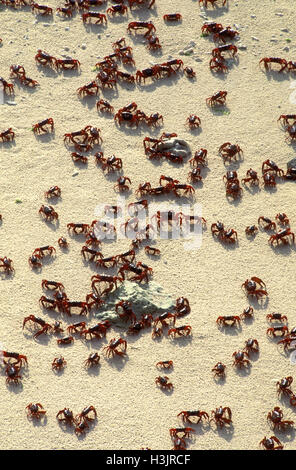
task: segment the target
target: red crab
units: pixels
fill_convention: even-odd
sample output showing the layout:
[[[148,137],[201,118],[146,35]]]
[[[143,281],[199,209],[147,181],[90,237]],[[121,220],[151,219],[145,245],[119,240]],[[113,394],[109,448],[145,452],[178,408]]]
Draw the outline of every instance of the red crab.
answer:
[[[259,62],[259,66],[262,62],[266,70],[270,70],[270,65],[273,63],[280,64],[281,68],[280,68],[279,72],[281,72],[287,68],[288,64],[286,60],[281,58],[269,57],[270,58],[264,57]]]
[[[226,102],[227,91],[220,91],[209,97],[206,100],[207,105],[211,106],[211,107],[219,105],[224,106]]]
[[[114,339],[111,339],[108,346],[104,347],[103,351],[104,350],[107,357],[113,356],[112,357],[116,355],[120,357],[126,355],[127,344],[126,340],[124,340],[121,338],[117,339],[113,338]]]
[[[8,129],[0,133],[0,139],[2,142],[6,142],[13,141],[15,136],[15,134],[12,129],[13,128],[8,128]]]
[[[231,144],[230,142],[226,142],[220,146],[219,150],[219,154],[223,157],[225,163],[226,160],[232,161],[232,157],[236,162],[237,156],[240,156],[242,152],[242,149],[236,144]]]
[[[50,131],[53,132],[54,128],[54,122],[52,118],[48,118],[46,119],[33,125],[32,129],[34,133],[40,134],[41,132],[48,133],[48,129],[44,126],[48,126],[50,127]]]
[[[105,14],[97,13],[99,12],[90,11],[86,13],[81,14],[83,15],[82,16],[83,23],[85,23],[92,18],[94,18],[97,20],[93,23],[98,24],[107,24],[107,18]]]
[[[295,236],[293,232],[288,228],[286,228],[277,233],[273,234],[269,239],[269,243],[273,246],[274,242],[278,243],[277,244],[278,246],[279,242],[281,242],[285,245],[289,243],[289,239],[290,235],[292,238],[292,242],[294,245],[295,240]]]
[[[262,289],[262,287],[266,288],[265,284],[260,278],[256,277],[251,277],[251,280],[247,279],[242,285],[244,288],[248,297],[251,296],[256,296],[257,300],[262,297],[268,295],[267,291]],[[259,285],[260,289],[258,289],[257,285]]]
[[[186,120],[186,124],[190,129],[194,129],[199,128],[201,124],[201,120],[200,119],[197,115],[191,114]]]
[[[143,37],[145,37],[149,36],[152,33],[156,31],[156,29],[152,22],[151,21],[147,22],[138,22],[134,21],[129,23],[127,29],[127,30],[130,34],[132,31],[136,31],[145,29],[147,30]]]
[[[173,389],[173,385],[170,381],[169,383],[169,377],[165,376],[158,376],[155,380],[156,385],[157,385],[161,388],[165,390],[171,391]]]
[[[97,95],[99,91],[99,87],[95,81],[93,81],[77,89],[77,94],[78,92],[79,97],[92,96]]]

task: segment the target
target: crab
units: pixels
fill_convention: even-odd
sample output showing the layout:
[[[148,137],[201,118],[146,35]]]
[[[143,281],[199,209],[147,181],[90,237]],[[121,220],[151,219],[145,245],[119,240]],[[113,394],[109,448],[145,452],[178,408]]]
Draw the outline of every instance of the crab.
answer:
[[[257,172],[251,168],[247,171],[246,176],[246,177],[242,179],[242,182],[243,184],[250,183],[250,185],[259,185],[259,180]]]
[[[171,336],[175,338],[177,336],[188,336],[191,334],[192,328],[190,325],[182,325],[184,326],[175,327],[168,330],[168,336]]]
[[[127,341],[121,338],[115,339],[116,338],[111,339],[107,347],[106,345],[103,349],[107,358],[117,356],[122,357],[126,355],[127,343]]]
[[[2,259],[0,256],[0,269],[3,269],[4,273],[9,274],[13,273],[14,271],[14,269],[12,259],[8,258],[5,255]]]
[[[173,362],[172,360],[169,360],[165,361],[160,361],[156,363],[156,367],[158,368],[165,369],[171,369],[173,366]]]
[[[247,352],[243,350],[237,350],[239,351],[235,351],[232,355],[234,359],[233,366],[236,366],[240,368],[245,367],[249,367],[250,365],[250,361],[244,356],[248,356]]]
[[[4,92],[9,94],[12,95],[14,94],[14,88],[13,84],[9,83],[2,77],[0,77],[0,83],[2,84]]]
[[[247,226],[245,230],[246,235],[250,237],[254,237],[258,232],[258,227],[255,225],[250,225],[252,226]]]
[[[0,133],[0,140],[3,142],[10,142],[14,140],[15,134],[12,129],[13,128],[9,128],[4,131]]]
[[[293,393],[290,387],[293,381],[293,377],[292,376],[288,376],[276,382],[277,387],[277,391],[278,397],[281,393],[282,394],[287,397],[289,397],[293,396]]]
[[[273,336],[274,338],[278,336],[282,336],[281,337],[288,335],[289,331],[287,326],[286,325],[282,326],[282,325],[280,326],[276,326],[268,328],[266,332],[268,336]]]
[[[188,125],[189,129],[194,129],[199,128],[201,124],[201,120],[200,119],[197,115],[193,114],[191,114],[188,118],[187,116],[186,123],[184,124]]]
[[[258,219],[258,224],[262,226],[262,228],[266,231],[275,230],[276,228],[276,224],[270,219],[266,217],[262,216],[261,215]],[[263,222],[266,225],[262,225]]]
[[[57,213],[52,206],[42,205],[39,210],[39,214],[41,214],[43,218],[44,217],[46,221],[50,221],[51,222],[55,220],[58,220],[58,215]]]
[[[160,387],[162,389],[170,391],[173,389],[173,385],[170,381],[169,383],[169,377],[165,376],[157,376],[155,380],[156,385]]]
[[[226,367],[222,362],[218,362],[212,369],[212,372],[214,372],[214,377],[224,378],[225,376],[225,371]]]
[[[266,159],[262,164],[262,173],[264,174],[268,172],[273,172],[271,173],[280,177],[283,176],[284,172],[283,170],[279,168],[277,164],[273,161],[269,159]]]
[[[247,296],[255,296],[257,300],[263,297],[263,296],[267,296],[268,294],[266,290],[266,285],[260,278],[252,276],[250,280],[248,278],[242,285],[242,286],[245,290]],[[256,287],[259,285],[260,288]],[[261,288],[264,287],[264,289]]]
[[[220,326],[232,326],[230,327],[236,326],[240,326],[240,318],[239,316],[235,316],[231,315],[233,316],[219,316],[216,321],[216,323]]]
[[[45,5],[41,5],[33,1],[32,0],[31,5],[32,12],[40,14],[42,16],[49,15],[53,15],[53,11],[52,8]]]
[[[224,106],[226,102],[227,91],[220,91],[209,97],[206,100],[207,105],[211,107],[219,105]]]
[[[27,414],[27,415],[29,418],[40,419],[46,414],[46,412],[43,407],[40,403],[30,403],[30,404],[26,406]]]
[[[209,420],[209,415],[205,411],[197,410],[195,411],[182,411],[179,413],[178,413],[177,417],[180,417],[184,423],[197,424],[203,419],[208,420]],[[194,418],[192,417],[197,418],[197,421],[193,421],[189,418]]]
[[[100,359],[100,357],[98,353],[96,351],[95,353],[91,353],[85,361],[84,360],[84,365],[89,368],[89,367],[93,367],[99,365]]]
[[[45,198],[49,199],[53,198],[57,198],[61,197],[61,189],[57,186],[53,186],[49,188],[49,190],[44,193]]]
[[[231,44],[224,44],[226,45],[218,46],[218,47],[213,49],[212,52],[212,56],[214,57],[218,57],[219,59],[224,58],[222,55],[223,52],[229,52],[232,56],[233,57],[237,54],[238,50],[238,49],[235,45]]]
[[[261,440],[259,444],[267,450],[282,450],[283,448],[283,446],[280,441],[276,436],[272,436],[269,438],[265,437]]]
[[[281,313],[274,312],[270,314],[268,314],[267,313],[266,318],[271,324],[273,321],[277,321],[287,323],[288,321],[288,319],[286,315],[282,315]]]
[[[216,57],[212,57],[209,63],[210,70],[212,71],[226,73],[228,72],[228,68],[225,61],[224,57],[220,56]]]
[[[49,132],[47,127],[44,126],[48,126],[50,127],[50,131],[53,132],[54,128],[54,122],[52,118],[48,118],[46,119],[33,125],[32,129],[34,133],[40,134],[41,132],[46,133],[48,133]]]
[[[48,65],[53,67],[56,68],[56,63],[57,59],[53,56],[50,55],[46,52],[39,49],[37,52],[36,56],[35,54],[35,61],[39,63],[38,64],[45,66],[47,66]]]
[[[41,326],[41,329],[37,331],[34,335],[34,337],[35,339],[44,333],[45,334],[51,330],[52,330],[52,326],[49,324],[45,322],[46,321],[42,319],[33,315],[29,315],[29,316],[24,318],[23,323],[23,330],[28,321],[33,322],[33,323]]]
[[[286,226],[290,224],[290,222],[286,214],[284,213],[278,213],[275,217],[281,225]]]
[[[146,38],[156,31],[156,29],[152,22],[151,21],[147,22],[139,22],[133,21],[128,24],[127,30],[130,34],[132,31],[136,31],[145,29],[147,30],[144,35]]]
[[[277,244],[278,246],[279,242],[281,242],[285,245],[289,243],[289,239],[290,235],[292,238],[292,242],[294,245],[295,240],[295,236],[293,232],[288,228],[286,228],[277,233],[273,234],[269,239],[269,243],[273,246],[274,242],[278,243]]]
[[[117,179],[117,183],[114,185],[114,189],[116,189],[120,192],[126,192],[130,189],[127,183],[131,184],[131,182],[130,178],[123,176],[121,176]]]
[[[106,112],[112,114],[113,114],[114,110],[114,108],[108,101],[101,99],[96,104],[98,110],[100,110],[102,112]]]
[[[56,65],[57,69],[70,70],[77,70],[80,68],[81,64],[79,60],[71,58],[67,58],[69,59],[57,59],[56,61]]]
[[[268,423],[270,424],[273,430],[285,431],[286,429],[294,424],[294,421],[288,420],[283,420],[283,411],[278,407],[274,407],[274,409],[268,413],[267,418]]]
[[[8,364],[6,368],[5,369],[6,379],[6,383],[9,384],[14,383],[12,384],[18,385],[19,383],[19,379],[23,378],[19,375],[20,369],[16,364]]]
[[[279,72],[281,72],[287,68],[288,64],[286,60],[281,58],[269,57],[263,57],[259,62],[259,66],[262,62],[264,66],[266,71],[269,71],[272,63],[279,64],[280,64],[281,68],[280,68]]]
[[[72,426],[76,424],[75,421],[73,413],[69,408],[64,408],[57,413],[56,417],[60,423]]]
[[[99,87],[95,81],[93,81],[77,89],[77,94],[78,94],[80,98],[82,98],[86,96],[92,96],[97,95],[99,91]]]
[[[212,410],[212,417],[209,421],[215,421],[216,425],[222,428],[226,425],[231,425],[232,421],[232,413],[230,408],[228,407],[224,407],[220,406],[219,408],[216,408],[216,410]]]
[[[52,363],[52,369],[56,371],[60,371],[64,368],[67,363],[67,361],[65,361],[64,357],[60,356],[55,358]]]
[[[83,13],[82,15],[82,19],[83,23],[85,23],[92,18],[94,18],[97,20],[93,23],[98,24],[107,24],[107,18],[105,14],[102,14],[97,12],[91,11],[86,12],[88,13]]]
[[[250,354],[251,353],[258,353],[259,351],[259,345],[257,340],[252,338],[249,338],[245,343],[245,352],[248,357]]]
[[[226,142],[220,146],[219,149],[219,153],[222,157],[224,159],[224,163],[227,160],[231,161],[232,159],[237,160],[237,156],[239,156],[243,153],[242,150],[239,145],[235,144],[231,144],[230,142]]]

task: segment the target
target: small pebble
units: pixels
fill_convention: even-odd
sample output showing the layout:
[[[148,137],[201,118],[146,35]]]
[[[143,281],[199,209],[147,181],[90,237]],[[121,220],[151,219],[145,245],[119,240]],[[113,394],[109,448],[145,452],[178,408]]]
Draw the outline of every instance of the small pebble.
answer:
[[[256,17],[257,16],[253,14],[249,16],[251,16],[251,18],[255,19]]]
[[[83,43],[81,46],[82,49],[85,50],[87,46],[85,46],[87,45]]]
[[[256,41],[260,41],[259,40],[257,37],[253,36],[251,36],[252,39]]]
[[[279,41],[277,39],[273,38],[271,38],[270,41],[271,42],[277,43]]]
[[[97,34],[97,38],[100,39],[101,39],[101,34]]]
[[[72,177],[78,176],[79,174],[79,172],[76,172],[72,174]]]
[[[289,32],[289,29],[287,28],[282,28],[281,31],[284,32]]]
[[[65,27],[65,31],[69,31],[71,29],[69,27]]]
[[[283,13],[278,13],[280,12],[276,13],[276,15],[282,17],[283,15]]]
[[[181,50],[177,53],[180,55],[184,55],[184,51],[182,50]]]
[[[71,49],[67,46],[66,45],[63,49],[66,51],[69,51]]]
[[[43,24],[44,27],[47,27],[52,26],[50,24],[46,23]]]
[[[238,44],[238,46],[237,47],[241,50],[246,50],[247,48],[247,46],[243,44]]]
[[[12,101],[6,101],[6,104],[13,106],[18,104],[17,103]]]
[[[283,48],[284,51],[289,52],[290,49],[289,46],[287,46]]]

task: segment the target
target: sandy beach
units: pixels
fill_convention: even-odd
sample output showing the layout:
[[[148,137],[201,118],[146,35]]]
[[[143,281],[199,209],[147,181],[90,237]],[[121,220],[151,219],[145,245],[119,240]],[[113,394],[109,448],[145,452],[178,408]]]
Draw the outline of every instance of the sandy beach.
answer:
[[[295,245],[272,248],[268,242],[270,234],[260,229],[254,238],[246,238],[245,228],[264,216],[274,220],[277,213],[287,214],[292,232],[296,226],[296,193],[294,183],[276,177],[277,185],[272,191],[262,184],[262,162],[271,158],[286,172],[288,161],[295,157],[295,147],[285,141],[286,133],[277,121],[280,115],[295,113],[295,105],[291,101],[296,74],[287,71],[266,73],[258,64],[262,57],[279,57],[295,62],[295,6],[292,0],[263,1],[230,0],[226,7],[203,7],[196,1],[157,0],[150,10],[143,6],[108,20],[107,26],[83,24],[80,12],[67,20],[55,11],[61,2],[48,0],[54,11],[53,17],[34,15],[28,7],[16,9],[0,5],[0,75],[15,86],[15,94],[0,105],[0,133],[11,126],[16,137],[12,144],[0,144],[0,213],[3,219],[0,228],[0,257],[12,258],[15,271],[13,276],[0,275],[0,350],[18,352],[27,356],[29,365],[21,370],[22,379],[19,385],[6,384],[5,365],[0,367],[0,449],[173,449],[169,429],[183,426],[177,414],[184,410],[204,410],[209,414],[219,406],[231,408],[233,427],[220,429],[213,423],[194,425],[195,435],[187,441],[189,450],[212,449],[259,449],[259,443],[264,437],[277,436],[286,450],[295,449],[295,432],[293,427],[285,432],[273,431],[267,421],[267,414],[278,405],[283,411],[285,419],[296,421],[296,408],[290,407],[289,400],[277,396],[277,381],[295,374],[295,366],[265,331],[272,326],[266,319],[267,314],[277,311],[287,316],[289,330],[295,326]],[[190,301],[191,313],[175,323],[192,327],[192,338],[168,338],[166,329],[162,338],[153,341],[150,328],[131,338],[124,328],[111,328],[103,340],[81,341],[77,337],[72,345],[60,347],[52,333],[34,340],[31,328],[22,329],[23,319],[31,314],[51,322],[59,318],[65,327],[77,320],[39,308],[39,298],[47,293],[40,287],[43,279],[62,282],[70,299],[82,301],[91,290],[91,275],[103,272],[82,261],[81,252],[84,238],[68,236],[67,223],[91,223],[95,218],[97,205],[117,204],[118,194],[113,190],[118,174],[106,177],[92,156],[100,150],[107,156],[115,155],[123,160],[123,175],[132,179],[126,203],[137,201],[135,191],[145,180],[158,187],[160,175],[168,175],[186,184],[190,166],[187,158],[181,166],[162,159],[158,163],[148,159],[143,150],[143,137],[159,137],[164,132],[174,132],[189,144],[193,156],[201,147],[208,151],[208,170],[202,169],[203,182],[195,185],[194,198],[181,198],[188,204],[200,204],[206,223],[200,250],[184,249],[184,240],[156,240],[155,246],[162,252],[159,259],[147,256],[141,247],[135,259],[153,267],[153,279],[174,299],[184,296]],[[79,99],[75,90],[95,79],[94,64],[112,52],[112,43],[123,36],[132,48],[135,67],[118,66],[130,74],[176,57],[195,70],[196,80],[190,80],[183,74],[135,85],[118,82],[117,89],[100,91],[97,97]],[[221,23],[238,31],[239,37],[233,42],[238,48],[237,60],[230,61],[229,74],[212,73],[208,65],[215,45],[211,36],[201,37],[201,28],[206,21]],[[117,126],[112,117],[97,111],[97,99],[107,99],[116,111],[132,101],[148,115],[157,112],[163,116],[163,125],[157,128]],[[88,165],[75,164],[63,142],[64,134],[82,129],[88,125],[99,127],[104,143],[88,153]],[[89,405],[95,406],[98,414],[96,422],[85,435],[76,436],[72,428],[59,425],[55,414],[66,406],[76,414]],[[250,167],[259,172],[260,186],[256,189],[245,184],[240,199],[226,198],[223,177],[227,170],[236,170],[241,181]],[[80,72],[70,71],[59,72],[49,67],[37,66],[34,58],[39,48],[58,58],[73,57],[81,62]],[[153,21],[162,48],[160,53],[148,51],[142,35],[128,34],[126,29],[130,21]],[[250,356],[251,367],[246,371],[233,367],[233,353],[243,348],[249,337],[259,340],[259,353]],[[262,303],[249,300],[241,288],[242,282],[255,276],[265,281],[268,298]],[[28,259],[34,249],[50,244],[56,248],[56,256],[38,271],[29,266]],[[240,315],[249,304],[254,308],[253,320],[241,322],[241,328],[217,328],[217,316]],[[107,359],[101,351],[111,339],[120,337],[127,339],[126,361]],[[224,245],[212,236],[211,225],[219,221],[238,232],[238,244]],[[244,152],[241,161],[224,164],[217,151],[224,142],[238,144]],[[9,77],[11,64],[23,65],[28,75],[41,85],[31,90]],[[227,90],[226,113],[208,107],[205,99],[220,90]],[[38,137],[31,131],[32,125],[50,117],[54,119],[54,133]],[[101,245],[104,256],[111,256],[129,249],[130,239]],[[59,215],[58,224],[46,224],[38,212],[40,205],[50,203]],[[30,403],[41,403],[46,411],[45,420],[28,420],[25,407]],[[174,387],[172,393],[163,392],[154,382],[158,375],[168,375]],[[89,354],[96,351],[101,355],[100,366],[88,371],[83,365]],[[219,360],[226,365],[226,380],[216,381],[211,370]],[[51,366],[53,358],[63,355],[68,364],[62,373],[53,373]],[[45,200],[44,192],[54,185],[61,187],[62,197],[51,202]],[[191,132],[184,122],[191,113],[200,117],[201,128]],[[162,374],[154,365],[161,360],[173,360],[174,368]],[[163,20],[163,14],[180,12],[183,21],[168,23]],[[68,238],[69,251],[61,251],[56,240],[63,236]],[[88,314],[85,320],[89,326],[97,323],[94,314]],[[159,202],[176,202],[176,197],[160,197]],[[104,13],[113,3],[109,2],[95,10]],[[146,197],[150,202],[157,203],[159,199]]]

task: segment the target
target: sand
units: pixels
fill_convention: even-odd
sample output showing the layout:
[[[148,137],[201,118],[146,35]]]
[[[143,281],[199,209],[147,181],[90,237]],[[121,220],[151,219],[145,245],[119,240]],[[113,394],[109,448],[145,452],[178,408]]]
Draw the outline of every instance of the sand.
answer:
[[[295,247],[272,250],[268,243],[268,234],[260,231],[253,241],[246,238],[244,230],[262,215],[274,219],[277,212],[286,212],[294,229],[296,222],[296,194],[293,182],[279,183],[273,192],[261,186],[258,191],[243,190],[242,198],[234,203],[226,199],[222,178],[227,169],[236,169],[241,179],[251,166],[261,175],[261,163],[270,157],[285,171],[287,160],[295,156],[295,149],[285,142],[285,134],[276,121],[280,114],[295,113],[295,106],[289,102],[294,74],[264,73],[258,66],[260,58],[272,56],[295,60],[295,32],[294,5],[291,0],[229,2],[229,8],[204,9],[207,19],[239,27],[240,41],[247,48],[238,52],[238,61],[225,76],[210,73],[208,64],[213,46],[213,39],[200,37],[204,21],[197,1],[185,0],[178,6],[171,0],[157,0],[152,10],[138,9],[108,22],[107,28],[99,26],[84,27],[79,14],[69,21],[55,14],[53,20],[34,16],[27,8],[15,11],[2,6],[0,13],[2,46],[0,50],[0,73],[8,82],[10,64],[23,64],[28,75],[41,84],[34,92],[15,84],[15,105],[0,105],[0,128],[12,127],[16,134],[14,145],[0,145],[0,210],[3,220],[0,230],[0,255],[13,258],[15,270],[14,277],[1,276],[0,325],[0,349],[27,354],[29,364],[18,387],[6,385],[4,367],[1,367],[0,448],[8,449],[172,449],[169,428],[182,426],[177,414],[183,410],[201,409],[209,413],[219,406],[229,406],[233,414],[233,429],[218,431],[214,425],[194,426],[197,436],[188,442],[188,449],[257,449],[262,437],[277,434],[286,449],[294,449],[294,430],[284,434],[272,431],[266,420],[267,413],[277,406],[283,408],[285,419],[295,419],[295,413],[288,401],[277,398],[276,381],[294,374],[295,367],[267,336],[266,314],[278,311],[288,316],[290,328],[295,326]],[[184,250],[183,240],[159,240],[156,245],[161,251],[161,260],[153,261],[141,250],[136,258],[153,266],[153,279],[175,298],[183,296],[190,300],[191,314],[177,323],[192,325],[192,340],[170,340],[166,335],[159,341],[152,340],[150,330],[128,340],[127,361],[108,361],[101,353],[101,367],[91,373],[82,367],[90,351],[101,351],[111,338],[125,336],[124,330],[115,329],[108,332],[106,340],[83,342],[77,339],[73,345],[61,349],[52,334],[35,342],[29,329],[22,330],[23,318],[32,314],[52,322],[60,315],[40,311],[38,300],[42,294],[41,279],[52,279],[62,282],[70,299],[83,300],[90,291],[90,277],[95,273],[91,266],[83,264],[80,252],[83,240],[68,237],[66,226],[69,222],[91,223],[97,204],[116,204],[117,196],[113,189],[114,177],[106,178],[96,165],[90,151],[88,167],[75,165],[63,143],[64,134],[93,124],[101,129],[104,155],[122,157],[124,172],[132,181],[128,203],[135,200],[134,190],[145,180],[157,185],[160,174],[169,175],[185,183],[190,164],[178,165],[163,161],[156,165],[144,156],[142,141],[145,136],[159,136],[163,131],[176,133],[188,142],[193,153],[201,147],[208,149],[209,172],[204,172],[203,184],[195,186],[195,202],[202,205],[202,214],[207,221],[200,250]],[[196,81],[191,81],[181,74],[175,79],[164,79],[145,86],[117,85],[118,93],[100,92],[100,98],[108,99],[116,110],[133,100],[148,114],[158,111],[164,117],[164,126],[152,132],[144,126],[137,128],[116,127],[113,120],[97,112],[94,98],[79,100],[75,90],[95,78],[93,68],[98,59],[112,52],[111,43],[123,36],[133,48],[136,70],[146,68],[153,62],[164,62],[168,56],[180,58],[196,71]],[[220,315],[240,315],[249,302],[240,285],[251,276],[261,277],[267,284],[268,302],[261,307],[254,301],[254,321],[241,323],[241,329],[218,330],[215,320]],[[77,438],[72,430],[58,426],[56,413],[67,406],[76,414],[89,405],[95,406],[99,417],[89,433]],[[125,30],[129,21],[153,20],[162,46],[162,55],[152,54],[144,46],[141,36],[129,37]],[[58,58],[68,54],[81,62],[81,73],[58,73],[35,64],[34,57],[39,47]],[[55,204],[60,224],[53,228],[39,217],[38,210],[45,202],[44,193],[52,184],[62,187],[62,198]],[[257,338],[261,353],[252,357],[250,373],[232,368],[232,353],[243,347],[247,338]],[[34,248],[50,244],[57,248],[57,256],[37,273],[28,266],[28,259]],[[212,238],[210,226],[218,220],[238,231],[238,246],[233,248],[226,247]],[[168,375],[175,387],[168,395],[155,386],[154,380],[159,374],[154,363],[168,359],[174,360],[174,368]],[[225,166],[218,154],[218,147],[227,141],[239,144],[245,154],[242,162]],[[227,90],[227,114],[211,112],[204,99],[220,90]],[[55,132],[51,137],[36,138],[31,131],[32,124],[49,117],[54,118]],[[40,423],[27,420],[25,408],[31,402],[40,402],[46,410],[46,418]],[[103,254],[116,254],[129,248],[129,241],[123,240],[117,243],[103,244]],[[211,369],[219,360],[227,365],[226,379],[219,384],[214,380]],[[201,118],[201,131],[192,132],[185,128],[185,120],[193,112]],[[51,361],[61,353],[68,362],[62,374],[53,374]],[[166,24],[161,17],[176,10],[184,16],[182,23]],[[67,236],[71,245],[67,254],[56,245],[59,236]],[[192,40],[196,42],[193,56],[177,55]],[[51,0],[50,5],[55,8],[60,3]],[[64,326],[71,322],[66,318],[61,318]],[[96,319],[90,315],[89,323],[94,324]]]

